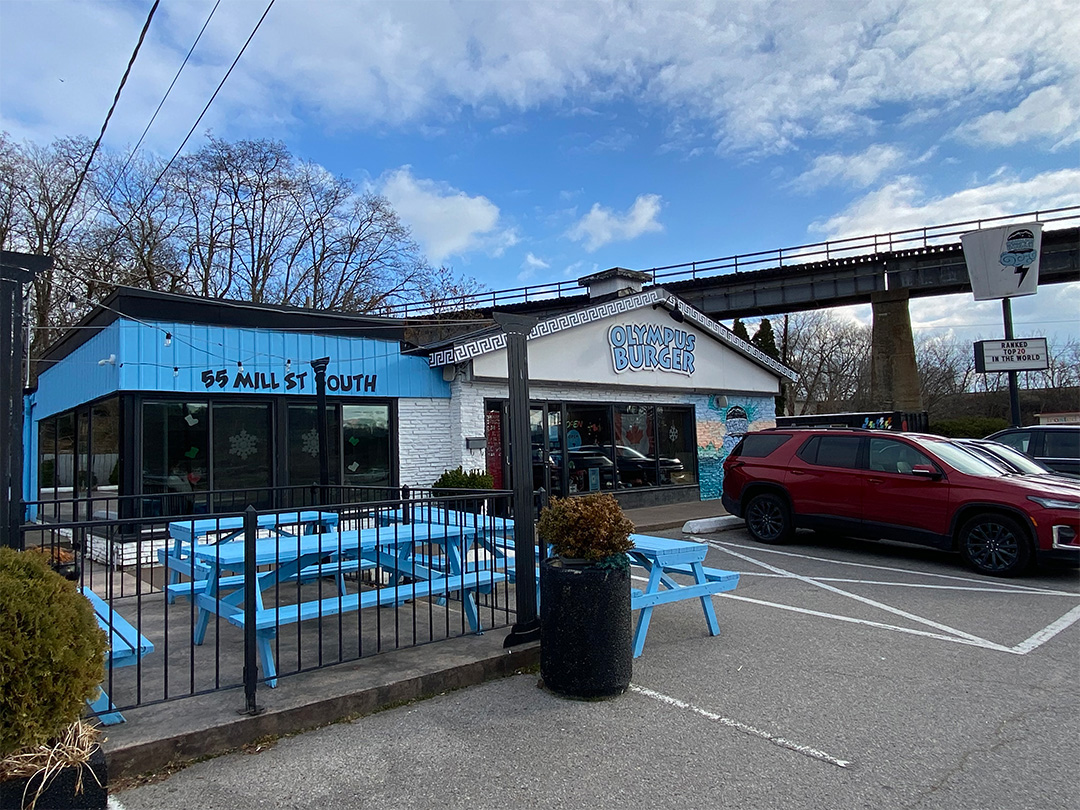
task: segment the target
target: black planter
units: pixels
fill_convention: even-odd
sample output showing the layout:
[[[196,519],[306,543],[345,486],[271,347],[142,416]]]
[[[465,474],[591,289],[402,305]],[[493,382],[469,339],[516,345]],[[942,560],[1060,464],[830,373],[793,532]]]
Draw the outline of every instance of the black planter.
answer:
[[[554,692],[571,698],[590,699],[616,696],[628,690],[632,673],[632,648],[630,579],[629,566],[603,567],[592,565],[567,565],[557,557],[542,561],[540,610],[541,624],[540,672],[544,685]]]
[[[87,764],[81,767],[67,767],[58,772],[50,781],[37,800],[36,810],[105,810],[108,802],[106,758],[100,746],[91,756]],[[26,778],[7,780],[0,783],[0,807],[4,810],[16,810],[23,807],[24,794],[28,805],[41,781],[40,775]],[[80,769],[82,773],[82,789],[80,793],[74,792]]]

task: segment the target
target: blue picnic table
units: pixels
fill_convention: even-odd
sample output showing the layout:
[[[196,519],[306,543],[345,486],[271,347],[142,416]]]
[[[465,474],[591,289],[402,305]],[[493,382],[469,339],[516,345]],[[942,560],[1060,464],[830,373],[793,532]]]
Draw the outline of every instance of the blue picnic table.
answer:
[[[466,527],[414,523],[358,530],[335,531],[299,536],[276,535],[255,541],[254,565],[272,567],[256,574],[255,615],[257,646],[264,676],[271,687],[276,686],[276,667],[273,656],[273,640],[280,626],[331,616],[379,605],[395,605],[418,598],[461,593],[465,613],[473,632],[483,632],[473,593],[489,589],[507,577],[499,571],[466,570],[462,551],[474,531]],[[192,558],[207,571],[206,587],[193,595],[198,609],[193,638],[195,645],[203,642],[211,615],[218,615],[242,629],[247,621],[243,608],[245,589],[243,576],[228,575],[244,569],[245,555],[244,542],[234,541],[212,545],[200,544],[192,547]],[[333,575],[352,560],[379,567],[390,576],[390,585],[372,590],[349,593],[342,586],[334,597],[309,599],[289,604],[266,605],[262,593],[275,585],[300,580],[306,570],[320,569],[323,575]],[[446,565],[440,569],[430,565],[430,557],[415,555],[416,545],[440,547]]]
[[[711,598],[713,594],[734,590],[740,581],[738,572],[704,567],[704,561],[708,548],[704,543],[634,534],[630,538],[635,546],[628,554],[631,564],[645,569],[650,573],[644,589],[631,588],[631,609],[640,611],[634,637],[633,657],[641,655],[654,608],[658,605],[699,597],[710,633],[714,636],[719,635],[720,629]],[[675,575],[692,579],[689,583],[675,579]]]
[[[170,541],[167,548],[158,551],[158,560],[169,572],[166,594],[168,603],[172,604],[178,595],[188,595],[195,586],[191,583],[205,581],[208,572],[192,560],[190,549],[194,546],[207,543],[212,539],[214,543],[226,543],[242,535],[244,528],[244,516],[196,518],[169,522]],[[257,528],[274,534],[288,536],[334,530],[339,525],[338,513],[309,510],[293,511],[260,514],[257,518]],[[191,582],[180,583],[181,575],[188,577]]]

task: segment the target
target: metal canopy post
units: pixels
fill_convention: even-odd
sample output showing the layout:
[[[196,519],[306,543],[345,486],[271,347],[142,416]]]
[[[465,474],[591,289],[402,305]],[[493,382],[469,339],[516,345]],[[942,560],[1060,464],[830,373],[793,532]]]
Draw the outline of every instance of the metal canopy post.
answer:
[[[4,251],[0,253],[0,434],[4,439],[4,449],[0,456],[0,544],[19,549],[22,543],[20,527],[24,519],[23,480],[24,456],[23,394],[22,385],[23,342],[22,335],[23,286],[32,281],[37,274],[52,267],[53,258],[44,256]]]
[[[531,455],[529,428],[529,398],[527,337],[539,319],[535,317],[496,312],[492,314],[496,323],[501,326],[507,337],[509,439],[514,498],[514,535],[517,620],[504,642],[504,648],[539,639],[540,627],[537,609],[536,584],[535,523],[533,505]]]
[[[326,372],[330,358],[325,357],[309,361],[315,373],[316,395],[316,428],[318,441],[320,486],[319,505],[325,505],[328,498],[329,472],[329,452],[328,433],[326,421]]]

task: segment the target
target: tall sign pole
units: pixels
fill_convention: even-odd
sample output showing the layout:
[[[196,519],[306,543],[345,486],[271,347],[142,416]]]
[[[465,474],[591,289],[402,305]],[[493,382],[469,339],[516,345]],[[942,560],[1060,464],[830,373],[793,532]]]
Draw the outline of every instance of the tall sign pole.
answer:
[[[492,317],[507,335],[509,439],[514,498],[514,527],[516,612],[517,620],[503,644],[507,647],[539,639],[540,631],[537,604],[535,534],[532,482],[531,449],[529,430],[529,397],[527,336],[539,320],[534,317],[495,312]]]
[[[3,439],[0,456],[0,545],[16,548],[21,548],[20,527],[24,519],[25,505],[23,498],[24,436],[24,420],[22,379],[23,347],[23,287],[39,273],[52,267],[53,258],[44,256],[4,251],[0,253],[0,435]]]
[[[1041,247],[1042,223],[1034,222],[985,229],[961,235],[961,241],[975,301],[1001,299],[1006,343],[1014,340],[1011,307],[1011,297],[1037,294]],[[1008,370],[1011,422],[1016,428],[1021,424],[1017,371]]]

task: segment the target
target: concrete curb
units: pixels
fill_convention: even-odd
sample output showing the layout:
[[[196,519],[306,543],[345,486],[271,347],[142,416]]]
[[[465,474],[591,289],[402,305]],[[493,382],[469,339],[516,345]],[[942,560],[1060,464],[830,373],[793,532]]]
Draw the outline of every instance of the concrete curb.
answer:
[[[730,515],[718,517],[687,521],[682,527],[682,532],[686,534],[706,534],[743,528],[744,524],[743,519]]]
[[[254,717],[236,712],[244,697],[236,690],[214,693],[201,699],[200,713],[208,711],[219,719],[217,723],[190,728],[155,738],[105,745],[109,777],[120,778],[152,773],[227,753],[265,738],[289,735],[376,712],[394,706],[510,675],[539,664],[539,645],[535,643],[473,660],[419,672],[409,662],[395,671],[414,669],[411,673],[312,702],[267,709]],[[361,681],[363,661],[355,665],[339,665],[295,678],[318,676],[331,680]],[[268,688],[259,691],[257,703],[274,697]],[[165,706],[181,705],[201,698],[189,698]],[[137,720],[136,713],[140,709],[127,712],[129,722]],[[403,654],[387,653],[383,658],[393,658]],[[307,694],[317,694],[319,689],[305,690]],[[428,646],[425,653],[432,658],[432,648]],[[161,705],[147,709],[163,709]]]

